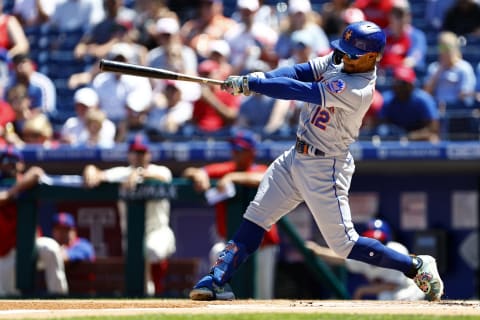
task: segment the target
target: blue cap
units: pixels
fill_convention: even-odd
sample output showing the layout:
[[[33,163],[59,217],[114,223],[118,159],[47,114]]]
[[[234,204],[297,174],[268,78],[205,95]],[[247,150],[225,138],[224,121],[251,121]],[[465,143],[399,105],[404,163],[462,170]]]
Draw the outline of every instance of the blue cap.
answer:
[[[23,161],[23,157],[21,153],[18,150],[11,146],[8,146],[7,148],[1,151],[0,156],[0,163],[3,164],[8,164],[15,163],[19,161]]]
[[[367,230],[361,234],[363,235],[361,236],[372,238],[378,240],[383,243],[384,243],[388,242],[392,240],[392,233],[389,225],[386,221],[379,219],[372,219],[367,222]]]
[[[75,226],[75,221],[73,215],[69,213],[65,212],[61,212],[61,213],[56,214],[53,219],[53,224],[55,225],[62,226],[70,228],[74,228]]]
[[[235,133],[235,134],[229,141],[231,145],[233,150],[239,151],[244,150],[255,150],[258,142],[257,139],[256,135],[252,132],[247,130],[240,130]]]
[[[361,21],[350,24],[346,27],[342,35],[342,38],[331,42],[331,45],[336,49],[346,54],[357,56],[363,55],[370,52],[383,52],[386,42],[386,38],[385,34],[379,26],[374,23],[367,21]]]
[[[149,151],[149,147],[150,143],[148,139],[145,135],[141,134],[137,134],[129,141],[129,145],[128,149],[129,151],[138,152],[145,152]]]

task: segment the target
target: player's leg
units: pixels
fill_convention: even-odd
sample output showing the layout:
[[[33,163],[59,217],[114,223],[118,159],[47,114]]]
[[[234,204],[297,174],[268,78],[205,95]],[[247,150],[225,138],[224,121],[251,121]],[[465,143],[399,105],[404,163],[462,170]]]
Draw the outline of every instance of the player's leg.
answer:
[[[145,290],[148,295],[162,295],[164,288],[164,284],[167,273],[168,265],[167,259],[176,251],[175,238],[173,231],[168,226],[164,226],[147,234],[145,241],[145,256],[146,260],[145,279]]]
[[[234,295],[229,289],[227,285],[234,273],[243,262],[247,259],[249,255],[256,251],[260,245],[265,232],[279,219],[298,205],[302,200],[292,181],[289,170],[293,155],[291,149],[278,158],[271,164],[259,186],[256,196],[247,209],[242,222],[232,239],[227,244],[209,273],[198,282],[190,293],[190,299],[197,300],[233,299]]]
[[[4,297],[7,296],[11,296],[20,294],[19,290],[16,287],[16,251],[17,250],[13,249],[4,256],[0,257],[0,296]]]
[[[298,182],[297,186],[304,195],[305,200],[311,211],[318,226],[330,248],[342,257],[360,261],[381,267],[399,270],[409,277],[414,279],[419,287],[424,291],[431,300],[439,300],[443,292],[443,284],[439,276],[434,259],[428,256],[414,257],[400,253],[385,246],[377,240],[364,237],[359,237],[353,226],[348,199],[348,192],[354,169],[353,159],[349,156],[345,159],[328,159],[318,160],[322,165],[317,165],[317,174],[313,176],[312,171],[308,176],[308,168],[301,164],[295,168],[299,172],[304,172],[310,179],[308,183]],[[426,279],[430,279],[428,284],[425,283]],[[318,167],[325,168],[319,171]]]
[[[36,239],[36,248],[38,255],[38,262],[45,270],[45,278],[47,289],[50,294],[54,294],[63,295],[68,294],[68,285],[65,273],[63,256],[59,244],[54,239],[46,237],[40,237]]]
[[[275,270],[277,258],[278,246],[276,245],[267,245],[260,247],[256,254],[255,265],[255,292],[254,297],[258,299],[274,299],[274,288]]]

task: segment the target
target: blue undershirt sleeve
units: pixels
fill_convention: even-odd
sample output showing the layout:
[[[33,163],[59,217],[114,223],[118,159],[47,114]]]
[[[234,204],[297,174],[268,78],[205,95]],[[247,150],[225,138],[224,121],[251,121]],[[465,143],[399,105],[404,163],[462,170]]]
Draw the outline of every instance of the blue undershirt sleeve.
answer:
[[[250,90],[273,98],[287,100],[296,100],[321,105],[322,103],[322,98],[318,84],[315,82],[302,82],[291,78],[283,77],[264,79],[251,77],[253,78],[249,78],[249,88]]]
[[[307,61],[306,63],[296,64],[292,66],[283,67],[264,73],[266,78],[268,79],[281,77],[285,77],[298,80],[304,82],[311,82],[315,81],[313,72],[310,65]]]

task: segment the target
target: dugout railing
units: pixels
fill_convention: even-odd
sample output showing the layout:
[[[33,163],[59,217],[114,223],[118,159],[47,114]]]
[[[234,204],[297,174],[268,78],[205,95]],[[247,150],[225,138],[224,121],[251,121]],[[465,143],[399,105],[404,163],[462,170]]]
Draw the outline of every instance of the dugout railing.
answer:
[[[146,183],[139,185],[135,191],[126,192],[121,189],[119,184],[113,183],[105,183],[93,189],[60,185],[52,185],[40,184],[19,197],[17,201],[18,206],[16,280],[18,288],[21,292],[22,297],[31,297],[36,295],[36,265],[35,238],[37,229],[38,205],[39,201],[56,202],[72,201],[79,202],[110,201],[114,202],[122,199],[127,202],[127,243],[125,255],[124,276],[124,297],[144,297],[144,279],[145,275],[143,247],[145,216],[145,201],[154,198],[170,198],[174,207],[176,201],[202,204],[205,200],[202,195],[194,191],[190,180],[177,178],[171,184],[155,183]],[[326,285],[337,298],[349,298],[349,294],[346,288],[345,278],[339,277],[323,261],[304,246],[304,241],[286,217],[277,223],[281,229],[290,239],[293,244],[304,257],[307,267],[312,271],[316,278]],[[256,189],[237,185],[237,191],[235,197],[227,201],[227,234],[230,239],[240,222],[245,209],[255,194]],[[238,298],[253,298],[254,286],[254,254],[240,269],[232,281],[232,285]],[[204,233],[204,229],[198,231]]]

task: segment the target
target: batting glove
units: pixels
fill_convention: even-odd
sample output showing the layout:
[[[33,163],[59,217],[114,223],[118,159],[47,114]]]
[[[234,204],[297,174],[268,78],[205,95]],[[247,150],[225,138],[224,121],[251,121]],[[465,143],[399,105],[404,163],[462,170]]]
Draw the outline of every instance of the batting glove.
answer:
[[[232,95],[236,95],[243,94],[246,96],[250,95],[250,91],[248,85],[248,76],[229,76],[225,81],[223,85],[222,84],[222,89],[229,91]]]

